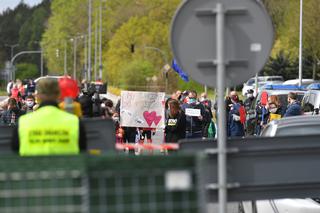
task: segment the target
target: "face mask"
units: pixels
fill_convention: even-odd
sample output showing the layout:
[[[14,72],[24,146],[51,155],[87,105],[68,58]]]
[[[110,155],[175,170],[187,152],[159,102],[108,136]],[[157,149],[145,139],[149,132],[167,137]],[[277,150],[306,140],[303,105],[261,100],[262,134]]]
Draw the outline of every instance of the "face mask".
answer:
[[[105,108],[106,107],[104,103],[102,103],[101,106],[101,108]]]
[[[196,103],[196,99],[194,98],[189,98],[188,103],[191,104]]]
[[[32,101],[27,101],[26,104],[28,107],[32,107],[34,104],[34,102]]]
[[[112,118],[114,122],[119,122],[120,120],[121,119],[117,116],[116,116]]]
[[[207,98],[201,97],[200,100],[202,102],[207,100]]]
[[[273,108],[268,110],[270,111],[268,112],[272,113],[276,113],[277,112],[277,108]]]
[[[249,98],[253,97],[253,94],[247,94],[248,99]]]

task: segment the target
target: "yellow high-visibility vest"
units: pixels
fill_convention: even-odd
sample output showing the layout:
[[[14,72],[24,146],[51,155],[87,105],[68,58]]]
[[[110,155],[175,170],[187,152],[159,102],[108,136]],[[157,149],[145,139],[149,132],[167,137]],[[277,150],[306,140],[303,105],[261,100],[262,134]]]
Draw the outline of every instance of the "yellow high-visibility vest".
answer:
[[[79,121],[78,117],[72,114],[65,112],[54,106],[45,106],[38,109],[37,111],[21,116],[19,120],[19,127],[18,132],[20,145],[19,152],[21,156],[50,155],[62,155],[77,154],[80,152],[78,143],[79,137]]]

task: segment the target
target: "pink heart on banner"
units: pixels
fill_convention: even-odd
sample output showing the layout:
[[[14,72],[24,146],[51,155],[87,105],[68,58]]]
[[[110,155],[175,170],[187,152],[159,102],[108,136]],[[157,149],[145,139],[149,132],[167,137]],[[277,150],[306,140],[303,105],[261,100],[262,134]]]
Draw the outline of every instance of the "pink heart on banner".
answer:
[[[147,111],[143,112],[143,115],[146,121],[150,128],[150,126],[151,126],[153,122],[154,122],[157,126],[160,121],[162,117],[161,116],[157,116],[156,112],[154,111],[151,112],[151,113]]]
[[[156,125],[157,126],[160,121],[162,117],[160,116],[155,116],[154,121],[154,122]]]

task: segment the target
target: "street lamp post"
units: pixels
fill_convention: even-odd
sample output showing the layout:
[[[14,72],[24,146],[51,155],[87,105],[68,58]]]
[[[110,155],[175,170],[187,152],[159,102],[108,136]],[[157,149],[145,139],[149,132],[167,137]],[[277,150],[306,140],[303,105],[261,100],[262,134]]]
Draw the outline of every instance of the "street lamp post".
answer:
[[[103,69],[102,60],[102,0],[100,0],[99,15],[99,79],[102,79],[102,67]]]
[[[76,79],[77,65],[77,40],[85,37],[85,35],[79,35],[81,36],[77,36],[69,40],[73,41],[73,47],[74,45],[73,49],[74,53],[73,52],[74,56],[74,65],[73,74],[73,78]],[[86,57],[84,61],[85,61],[86,64]]]
[[[97,64],[98,60],[97,62],[98,46],[98,16],[95,16],[95,35],[94,50],[94,79],[96,82],[97,78]]]
[[[13,51],[15,47],[19,46],[19,44],[15,44],[11,45],[9,44],[5,44],[6,47],[10,47],[11,49],[11,54],[10,61],[13,57]]]
[[[43,51],[41,50],[38,50],[34,51],[22,51],[18,53],[14,56],[12,57],[10,62],[11,68],[12,71],[14,61],[18,56],[25,54],[29,54],[40,53],[41,55],[41,66],[43,66]],[[13,80],[15,77],[14,73],[12,72],[11,72],[10,76],[10,80]],[[40,72],[43,72],[43,67],[41,69],[42,71]]]
[[[303,0],[300,0],[300,20],[299,37],[299,86],[303,85],[302,84],[302,47],[303,31],[302,33],[303,29]]]
[[[88,0],[88,74],[87,72],[88,78],[89,83],[91,80],[91,39],[92,23],[92,0]]]
[[[65,41],[64,50],[64,75],[67,75],[67,41]]]

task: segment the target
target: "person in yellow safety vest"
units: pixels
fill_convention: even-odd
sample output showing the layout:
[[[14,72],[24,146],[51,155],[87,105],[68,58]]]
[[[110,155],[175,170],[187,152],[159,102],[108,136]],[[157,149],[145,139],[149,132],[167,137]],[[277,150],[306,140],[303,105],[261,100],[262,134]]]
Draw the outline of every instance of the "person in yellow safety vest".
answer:
[[[78,117],[82,117],[82,112],[80,103],[74,100],[78,97],[79,91],[78,85],[76,81],[72,79],[67,77],[64,77],[59,79],[60,94],[60,98],[61,102],[59,104],[60,109],[61,109],[72,114],[74,114],[78,116]]]
[[[12,139],[12,148],[14,151],[18,151],[21,156],[58,155],[74,155],[86,150],[86,137],[85,130],[78,117],[72,114],[66,112],[58,108],[58,104],[57,102],[59,98],[60,92],[58,81],[54,79],[42,79],[38,81],[36,88],[36,95],[40,103],[39,108],[34,112],[21,116],[18,121],[18,126],[14,129]]]

